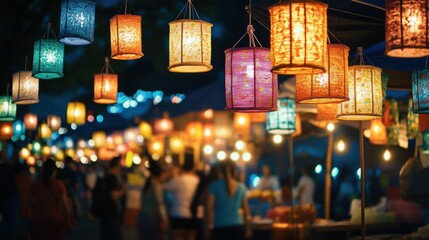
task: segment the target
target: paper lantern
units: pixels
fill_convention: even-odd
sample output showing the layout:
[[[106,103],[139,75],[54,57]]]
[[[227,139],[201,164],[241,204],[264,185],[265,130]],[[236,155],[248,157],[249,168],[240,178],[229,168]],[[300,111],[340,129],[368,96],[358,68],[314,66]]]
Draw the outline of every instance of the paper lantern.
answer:
[[[312,74],[299,74],[295,76],[296,80],[296,103],[310,103],[314,104],[327,103],[338,103],[349,100],[348,90],[348,59],[349,49],[347,46],[340,44],[328,44],[327,57],[325,60],[325,65],[327,70],[326,73]]]
[[[273,111],[277,109],[278,83],[276,74],[271,73],[270,49],[261,47],[250,47],[248,48],[231,48],[225,51],[225,82],[226,104],[226,109],[241,112],[262,112]]]
[[[63,77],[64,45],[64,44],[54,39],[42,39],[34,42],[33,63],[33,67],[32,74],[34,78],[45,79],[51,79]]]
[[[167,112],[164,112],[163,114],[163,118],[157,119],[154,122],[154,129],[156,134],[162,134],[166,135],[170,134],[173,130],[174,126],[173,122],[170,118],[169,120],[169,116]]]
[[[386,145],[387,143],[387,137],[386,128],[381,119],[373,119],[372,121],[371,119],[370,130],[370,134],[369,139],[370,143],[377,145]]]
[[[212,123],[204,123],[203,126],[203,142],[208,143],[213,141],[215,136],[215,125]]]
[[[47,157],[51,155],[51,151],[50,147],[45,145],[44,147],[43,145],[41,152],[43,157]]]
[[[39,132],[38,132],[40,137],[45,140],[50,138],[52,134],[52,132],[47,123],[43,123],[41,124],[40,124],[39,128]]]
[[[29,130],[36,130],[37,128],[38,120],[37,115],[29,113],[24,115],[24,124],[26,129]]]
[[[151,154],[156,154],[163,155],[164,153],[164,137],[161,135],[155,135],[157,136],[153,136],[149,144],[148,145],[148,152]]]
[[[268,112],[267,114],[266,129],[268,133],[275,134],[292,134],[296,129],[296,118],[295,99],[289,98],[278,98],[278,110],[273,112]]]
[[[400,131],[399,115],[398,104],[396,100],[392,99],[389,100],[390,109],[390,113],[389,115],[390,119],[390,123],[387,127],[386,125],[387,131],[387,143],[390,145],[398,145],[399,143],[399,129]]]
[[[105,59],[105,64],[102,70],[102,73],[98,74],[94,74],[94,102],[102,104],[111,104],[116,103],[117,99],[118,79],[118,74],[109,73],[109,69],[110,67],[109,62],[107,56]],[[105,71],[103,74],[103,70]]]
[[[143,121],[141,122],[140,122],[138,127],[139,131],[139,134],[145,138],[150,139],[152,136],[152,126],[148,123],[144,121]]]
[[[249,113],[250,117],[251,124],[252,123],[265,123],[266,119],[266,113],[264,112],[258,112],[256,113]],[[276,106],[277,104],[277,99],[276,101]]]
[[[418,114],[413,113],[413,104],[412,99],[409,99],[408,103],[407,122],[407,137],[409,138],[413,138],[417,137],[419,133],[418,126],[419,123]]]
[[[129,128],[124,131],[124,139],[125,143],[133,143],[137,142],[137,139],[139,135],[139,132],[137,128]]]
[[[13,134],[13,127],[12,122],[0,122],[0,140],[10,140],[12,138]]]
[[[423,153],[428,154],[429,154],[429,131],[424,131],[422,134],[422,147]]]
[[[106,133],[102,131],[95,131],[97,132],[93,132],[92,137],[93,142],[94,140],[94,147],[99,148],[103,147],[106,143]]]
[[[316,106],[317,110],[316,121],[322,122],[333,123],[338,122],[338,119],[336,118],[337,112],[338,104],[334,103],[330,103],[328,104],[317,104]]]
[[[92,43],[94,40],[95,11],[95,2],[83,0],[63,0],[61,4],[61,12],[60,23],[59,40],[65,44],[74,45],[86,45]]]
[[[171,152],[175,154],[179,154],[185,152],[185,142],[183,138],[182,134],[178,133],[177,134],[173,134],[169,139],[169,145]]]
[[[32,71],[20,71],[14,74],[13,73],[12,86],[12,101],[16,104],[33,104],[39,102],[39,79],[32,77]]]
[[[0,121],[5,121],[7,122],[15,120],[16,116],[16,106],[13,102],[12,104],[12,97],[10,96],[0,96]]]
[[[56,131],[60,129],[61,125],[61,118],[59,116],[53,115],[48,115],[47,118],[47,123],[50,128],[52,131]]]
[[[427,87],[429,84],[429,68],[423,68],[425,69],[414,70],[412,73],[412,88],[413,108],[413,112],[416,113],[429,113],[429,88]]]
[[[143,56],[142,49],[142,41],[141,20],[141,16],[137,15],[125,14],[118,14],[110,19],[110,29],[111,51],[111,58],[119,60],[131,60],[140,58]]]
[[[69,102],[67,106],[67,124],[71,124],[74,123],[78,125],[80,125],[85,124],[86,116],[86,111],[85,104],[81,102]]]
[[[31,154],[30,150],[27,148],[23,147],[19,152],[19,157],[22,159],[27,159]]]
[[[386,55],[393,57],[412,58],[424,57],[429,55],[429,30],[428,32],[429,25],[428,20],[429,22],[428,0],[391,0],[386,2],[386,19],[385,24],[386,28],[385,32],[386,44]]]
[[[270,37],[272,72],[279,74],[312,74],[321,73],[326,71],[325,63],[327,42],[327,4],[318,1],[296,0],[297,1],[283,2],[269,7],[271,32]]]
[[[25,128],[26,130],[24,123],[19,120],[17,120],[13,122],[13,135],[16,136],[20,136],[25,134]]]
[[[246,135],[250,133],[250,115],[247,113],[234,112],[233,124],[234,132],[238,134]]]
[[[186,128],[185,130],[187,139],[190,143],[194,143],[195,142],[199,143],[202,141],[203,137],[203,124],[200,122],[189,122],[188,124],[187,122]]]

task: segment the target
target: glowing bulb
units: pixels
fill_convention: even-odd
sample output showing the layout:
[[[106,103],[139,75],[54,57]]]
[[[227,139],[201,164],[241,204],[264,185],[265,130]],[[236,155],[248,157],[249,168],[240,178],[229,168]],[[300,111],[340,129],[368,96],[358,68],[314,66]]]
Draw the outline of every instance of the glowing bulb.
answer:
[[[241,125],[245,125],[246,123],[246,118],[242,116],[241,115],[238,119],[238,124]]]
[[[279,144],[283,141],[283,137],[282,136],[277,134],[278,135],[274,135],[273,137],[273,141],[275,144]]]
[[[243,153],[242,157],[245,162],[246,162],[250,161],[252,157],[251,153],[247,152],[246,152],[244,153]]]
[[[236,161],[238,161],[240,157],[239,153],[237,152],[232,152],[230,156],[231,160]]]
[[[320,174],[322,171],[322,166],[323,165],[319,164],[315,167],[315,172],[316,174]]]
[[[327,127],[327,130],[331,132],[335,130],[335,124],[331,123],[328,123],[326,127]]]
[[[224,151],[219,151],[216,156],[217,156],[217,159],[221,161],[225,160],[227,155]]]
[[[387,149],[384,151],[383,158],[385,161],[389,161],[391,158],[391,154],[389,150]]]
[[[240,151],[244,149],[245,148],[245,144],[242,140],[238,140],[237,142],[236,140],[235,147],[236,149]]]
[[[213,147],[210,145],[205,145],[203,148],[203,150],[204,154],[209,155],[213,153]]]
[[[339,152],[343,152],[344,151],[346,146],[345,145],[344,141],[343,140],[339,140],[338,145],[337,143],[337,148]]]

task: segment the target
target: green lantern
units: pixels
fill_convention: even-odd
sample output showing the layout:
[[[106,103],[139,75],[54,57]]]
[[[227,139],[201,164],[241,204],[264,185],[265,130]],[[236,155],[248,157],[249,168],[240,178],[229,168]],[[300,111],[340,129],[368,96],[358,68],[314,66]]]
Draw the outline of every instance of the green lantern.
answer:
[[[0,121],[4,122],[5,121],[14,121],[16,117],[16,104],[12,103],[12,97],[10,96],[0,96]]]
[[[53,39],[42,39],[34,42],[33,65],[33,77],[41,79],[50,79],[59,78],[63,76],[64,46],[64,44],[57,41]]]

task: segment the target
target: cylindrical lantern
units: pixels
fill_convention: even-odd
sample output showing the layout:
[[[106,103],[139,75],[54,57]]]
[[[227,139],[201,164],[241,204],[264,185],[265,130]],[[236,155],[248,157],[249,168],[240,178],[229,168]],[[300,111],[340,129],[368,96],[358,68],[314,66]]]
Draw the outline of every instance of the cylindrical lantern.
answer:
[[[84,0],[63,0],[61,4],[61,14],[60,23],[59,40],[65,44],[72,45],[86,45],[92,43],[94,40],[95,11],[95,2]]]
[[[102,104],[111,104],[116,103],[117,99],[118,79],[118,74],[109,73],[110,67],[107,56],[105,59],[105,64],[102,71],[102,73],[104,69],[106,71],[104,73],[96,74],[94,76],[94,102]]]
[[[327,57],[325,60],[325,65],[327,70],[325,73],[313,74],[299,74],[295,76],[296,80],[296,103],[309,103],[313,104],[328,103],[340,103],[349,99],[348,90],[348,61],[349,47],[341,44],[328,44]]]
[[[318,1],[296,0],[297,1],[282,2],[269,7],[271,32],[270,37],[272,72],[279,74],[312,74],[321,73],[326,71],[324,64],[326,56],[327,34],[327,4]]]
[[[250,133],[250,115],[247,113],[235,112],[234,115],[233,122],[234,132],[238,134],[241,134],[246,135]]]
[[[47,123],[42,123],[41,125],[40,123],[39,130],[39,136],[43,139],[49,139],[51,137],[52,133],[52,132]]]
[[[122,14],[118,14],[110,19],[110,29],[111,51],[111,55],[112,59],[123,60],[129,60],[141,58],[143,56],[142,49],[142,40],[141,19],[141,15]]]
[[[168,113],[164,111],[163,116],[163,117],[154,121],[154,129],[156,134],[162,134],[166,135],[170,134],[173,130],[174,126],[173,122],[169,117]]]
[[[399,116],[398,103],[396,100],[392,99],[387,101],[391,102],[390,103],[390,115],[389,113],[390,120],[390,124],[388,127],[386,124],[387,132],[387,143],[390,145],[398,145],[399,143],[399,133],[400,129]]]
[[[24,124],[26,129],[29,130],[35,130],[37,129],[38,119],[36,114],[33,114],[29,113],[24,115]]]
[[[19,151],[19,157],[24,160],[25,159],[27,159],[31,154],[30,150],[28,148],[24,147]]]
[[[203,126],[201,122],[191,122],[187,123],[185,131],[186,133],[187,140],[190,142],[201,142],[203,138]]]
[[[176,134],[173,134],[169,139],[169,146],[172,153],[177,154],[183,153],[185,150],[185,143],[183,138],[180,133]]]
[[[78,125],[84,124],[86,119],[86,111],[85,104],[81,102],[69,102],[67,106],[67,124],[71,124],[74,123]]]
[[[419,121],[418,114],[413,113],[412,109],[413,104],[412,99],[409,99],[408,105],[407,120],[407,137],[410,138],[414,138],[418,136],[419,132],[418,127]]]
[[[33,68],[32,73],[33,77],[41,79],[51,79],[63,77],[64,45],[64,44],[54,39],[42,39],[34,42],[33,63]]]
[[[14,136],[20,136],[25,134],[25,128],[26,130],[24,123],[18,120],[17,120],[13,122],[13,131]]]
[[[0,140],[10,140],[13,135],[13,127],[12,122],[0,122]]]
[[[369,139],[370,143],[377,145],[383,145],[387,144],[387,137],[386,128],[381,119],[373,119],[372,121],[371,119],[370,130],[370,135]]]
[[[385,20],[386,55],[393,57],[414,58],[429,56],[429,19],[428,0],[391,0],[386,2],[386,22]]]
[[[145,138],[146,139],[150,139],[152,136],[152,126],[148,123],[144,121],[140,122],[138,127],[139,131],[139,134]]]
[[[15,120],[16,116],[16,106],[13,102],[12,104],[12,97],[10,96],[0,96],[0,121],[11,121]]]
[[[94,140],[94,145],[96,148],[100,148],[104,146],[106,143],[106,133],[101,131],[96,131],[98,132],[93,132],[92,136],[93,142]]]
[[[39,102],[39,79],[32,77],[32,71],[20,71],[14,74],[13,73],[12,88],[12,101],[16,104],[33,104]]]
[[[268,112],[267,114],[266,129],[268,133],[275,134],[292,134],[296,129],[296,117],[295,100],[291,98],[278,98],[278,110],[273,112]]]
[[[51,130],[54,131],[58,131],[61,126],[61,118],[59,116],[53,115],[48,115],[47,118],[47,123]]]
[[[45,145],[46,146],[43,146],[41,151],[42,155],[42,156],[46,157],[50,155],[51,155],[51,151],[50,147]]]
[[[412,86],[413,108],[413,112],[416,113],[429,113],[429,88],[427,87],[429,84],[429,68],[423,68],[425,69],[414,70],[412,73]]]
[[[242,112],[260,112],[273,111],[277,109],[278,82],[276,74],[271,73],[270,49],[261,47],[249,47],[247,48],[230,48],[225,51],[225,82],[226,104],[226,109]]]
[[[337,112],[338,104],[334,103],[331,103],[327,104],[317,104],[316,106],[317,110],[316,121],[323,122],[329,122],[333,123],[338,122],[338,119],[336,118]]]

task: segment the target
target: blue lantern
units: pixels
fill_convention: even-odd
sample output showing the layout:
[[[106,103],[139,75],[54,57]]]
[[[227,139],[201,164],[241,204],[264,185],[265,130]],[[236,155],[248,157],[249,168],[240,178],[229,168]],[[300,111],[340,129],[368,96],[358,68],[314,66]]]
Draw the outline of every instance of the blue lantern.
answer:
[[[279,98],[277,104],[277,111],[271,112],[267,112],[266,129],[268,133],[275,134],[291,134],[295,132],[296,128],[296,117],[295,104],[295,100],[291,98]]]
[[[413,112],[416,113],[429,113],[429,88],[427,88],[427,87],[429,83],[429,68],[423,68],[425,69],[415,70],[412,73],[412,85],[413,107]]]
[[[65,44],[72,45],[86,45],[92,43],[94,39],[95,11],[95,2],[83,0],[63,0],[61,6],[61,12],[59,40]]]
[[[4,122],[5,121],[14,121],[16,117],[16,104],[12,103],[12,97],[10,96],[0,96],[0,121]]]
[[[23,122],[19,120],[17,120],[13,122],[13,135],[19,137],[20,137],[20,136],[25,134],[25,126]]]
[[[64,44],[59,42],[54,39],[42,39],[34,42],[33,65],[33,77],[41,79],[51,79],[63,77],[64,46]]]
[[[422,140],[423,144],[422,144],[423,146],[422,147],[423,153],[428,154],[429,154],[429,131],[427,130],[423,132],[422,133]]]

